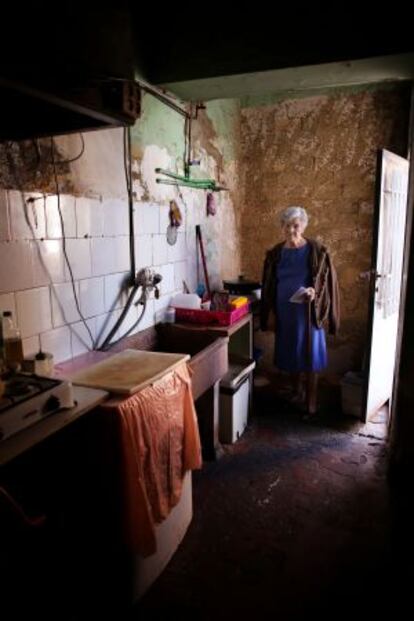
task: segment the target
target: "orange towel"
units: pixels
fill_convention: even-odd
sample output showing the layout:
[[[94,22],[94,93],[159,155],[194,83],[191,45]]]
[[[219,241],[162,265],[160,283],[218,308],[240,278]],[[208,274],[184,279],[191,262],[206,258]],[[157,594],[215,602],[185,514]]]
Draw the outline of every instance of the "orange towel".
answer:
[[[165,519],[180,499],[184,474],[187,470],[200,468],[202,464],[198,426],[191,389],[191,378],[185,362],[177,368],[138,393],[118,403],[117,410],[119,414],[125,487],[125,522],[127,541],[132,548],[144,556],[152,555],[156,550],[155,525]]]

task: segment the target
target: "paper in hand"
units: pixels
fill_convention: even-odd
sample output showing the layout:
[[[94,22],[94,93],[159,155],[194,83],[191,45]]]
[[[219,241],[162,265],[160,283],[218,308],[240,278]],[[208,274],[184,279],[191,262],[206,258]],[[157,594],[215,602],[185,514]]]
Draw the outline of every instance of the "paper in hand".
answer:
[[[305,287],[301,287],[291,296],[292,297],[288,300],[293,303],[305,303],[307,300],[306,292],[306,288]]]

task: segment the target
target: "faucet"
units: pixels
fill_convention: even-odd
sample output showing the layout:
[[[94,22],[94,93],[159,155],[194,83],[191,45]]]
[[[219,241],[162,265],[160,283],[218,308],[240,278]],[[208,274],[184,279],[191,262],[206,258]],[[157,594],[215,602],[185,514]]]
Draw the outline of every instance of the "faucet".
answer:
[[[158,299],[160,295],[160,291],[158,285],[162,279],[162,274],[156,273],[151,267],[145,267],[138,271],[136,275],[134,285],[137,287],[141,287],[141,294],[135,305],[136,306],[140,304],[143,305],[147,300],[150,292],[154,289],[154,294],[156,299]]]

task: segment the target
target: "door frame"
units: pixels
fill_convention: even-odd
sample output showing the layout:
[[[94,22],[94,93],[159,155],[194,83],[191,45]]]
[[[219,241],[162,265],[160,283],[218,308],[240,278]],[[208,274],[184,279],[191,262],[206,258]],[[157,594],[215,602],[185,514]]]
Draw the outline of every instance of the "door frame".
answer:
[[[361,410],[360,417],[363,422],[366,422],[366,413],[368,398],[372,346],[375,304],[375,290],[377,282],[376,275],[376,269],[378,246],[379,226],[381,199],[383,153],[384,149],[378,149],[376,159],[376,172],[373,221],[372,228],[373,232],[371,253],[371,257],[369,273],[368,314],[366,348],[366,355],[363,372],[363,384]]]
[[[410,240],[413,222],[413,211],[410,207],[413,201],[412,184],[413,149],[409,148],[413,145],[414,97],[414,87],[411,92],[408,138],[407,142],[408,148],[407,158],[409,162],[409,175],[407,193],[407,203],[404,234],[403,263],[401,277],[401,287],[398,314],[398,324],[391,399],[391,404],[387,425],[389,431],[395,412],[395,401],[397,380],[400,364],[403,327],[404,323],[407,282],[408,260],[410,252]],[[366,423],[367,419],[366,412],[368,400],[374,320],[376,298],[377,276],[377,258],[381,199],[383,164],[384,160],[383,155],[388,149],[378,149],[377,156],[374,205],[373,230],[370,271],[368,313],[366,349],[367,354],[364,366],[364,378],[361,411],[361,420]]]
[[[413,438],[408,436],[413,427],[406,424],[404,417],[408,416],[406,400],[403,387],[404,375],[403,365],[407,363],[410,355],[410,344],[403,343],[404,338],[410,330],[410,314],[412,315],[414,307],[407,294],[409,286],[413,291],[414,283],[414,83],[412,83],[407,157],[410,164],[407,203],[407,212],[402,282],[395,368],[392,403],[388,428],[391,445],[390,464],[394,469],[410,459],[407,448],[407,442],[412,442]]]

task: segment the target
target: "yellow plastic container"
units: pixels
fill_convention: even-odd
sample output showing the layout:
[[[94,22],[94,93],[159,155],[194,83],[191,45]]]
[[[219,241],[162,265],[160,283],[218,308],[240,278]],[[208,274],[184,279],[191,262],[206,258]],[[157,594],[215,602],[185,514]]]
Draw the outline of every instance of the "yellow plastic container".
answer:
[[[239,296],[235,298],[230,300],[230,305],[234,308],[238,308],[248,303],[248,298],[244,296]]]

